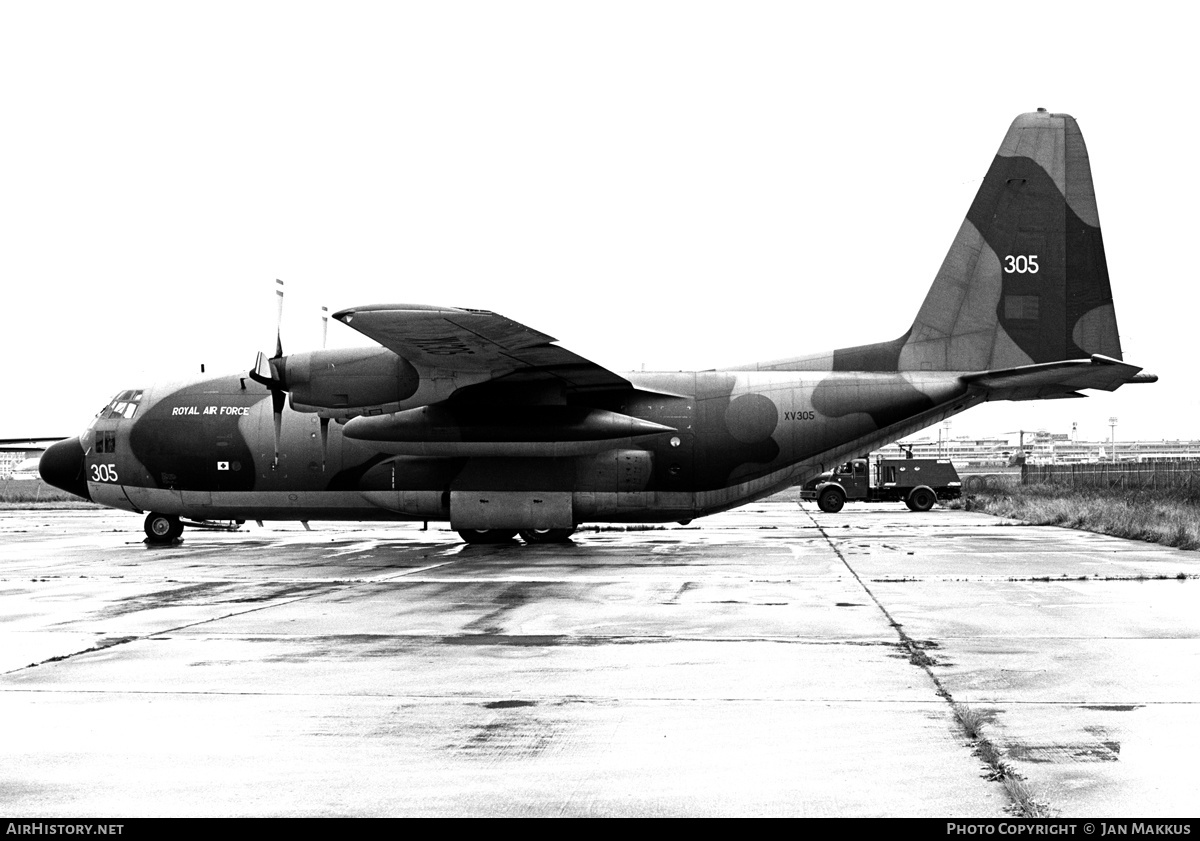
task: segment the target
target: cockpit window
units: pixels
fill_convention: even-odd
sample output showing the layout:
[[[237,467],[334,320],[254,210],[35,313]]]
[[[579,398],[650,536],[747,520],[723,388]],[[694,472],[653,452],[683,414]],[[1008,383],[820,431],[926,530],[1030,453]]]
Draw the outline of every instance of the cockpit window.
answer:
[[[131,419],[136,412],[143,394],[142,390],[130,390],[122,392],[113,399],[107,407],[101,411],[98,417],[102,419]]]

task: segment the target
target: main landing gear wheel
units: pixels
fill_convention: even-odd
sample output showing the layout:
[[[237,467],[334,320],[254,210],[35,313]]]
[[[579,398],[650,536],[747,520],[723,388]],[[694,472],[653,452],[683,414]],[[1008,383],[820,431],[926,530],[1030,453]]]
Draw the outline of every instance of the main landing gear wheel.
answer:
[[[522,530],[519,532],[521,537],[527,544],[544,543],[558,543],[567,542],[576,529],[569,529],[565,528],[555,529],[532,529]]]
[[[511,541],[518,532],[514,529],[467,529],[457,531],[461,538],[469,544],[497,544]]]
[[[920,487],[915,489],[911,492],[906,500],[907,506],[915,512],[926,512],[932,509],[936,501],[936,495],[930,488]]]
[[[844,491],[839,487],[827,487],[819,494],[817,502],[819,507],[823,512],[830,513],[838,513],[844,506],[846,497]]]
[[[163,544],[172,542],[180,537],[183,531],[183,526],[177,516],[161,514],[156,512],[151,512],[146,518],[144,525],[145,532],[150,543]]]

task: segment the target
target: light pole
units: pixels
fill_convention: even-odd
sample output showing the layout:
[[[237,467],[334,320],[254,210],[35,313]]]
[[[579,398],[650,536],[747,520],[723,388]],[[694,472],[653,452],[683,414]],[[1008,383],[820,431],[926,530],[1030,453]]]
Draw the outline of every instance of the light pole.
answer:
[[[1110,462],[1115,463],[1116,460],[1115,455],[1115,427],[1118,422],[1118,417],[1109,417],[1110,431]]]

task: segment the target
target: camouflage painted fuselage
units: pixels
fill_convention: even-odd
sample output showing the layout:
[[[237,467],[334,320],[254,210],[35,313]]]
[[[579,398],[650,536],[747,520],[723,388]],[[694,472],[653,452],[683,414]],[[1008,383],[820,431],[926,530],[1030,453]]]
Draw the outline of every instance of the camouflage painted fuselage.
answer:
[[[460,442],[478,439],[472,450],[492,450],[494,454],[465,456],[393,455],[343,435],[335,422],[323,442],[317,415],[285,410],[277,464],[275,460],[271,398],[266,388],[244,377],[231,376],[145,390],[133,417],[99,418],[80,439],[86,455],[87,495],[97,503],[137,511],[155,511],[201,519],[396,519],[449,520],[451,493],[540,494],[570,508],[573,522],[687,520],[726,509],[791,486],[848,454],[864,451],[975,403],[957,376],[944,374],[731,371],[626,375],[636,388],[592,406],[660,424],[677,432],[590,442],[566,449],[595,450],[576,455],[514,456],[490,426],[486,407],[464,406],[456,412]],[[109,446],[95,446],[105,432],[111,435]]]

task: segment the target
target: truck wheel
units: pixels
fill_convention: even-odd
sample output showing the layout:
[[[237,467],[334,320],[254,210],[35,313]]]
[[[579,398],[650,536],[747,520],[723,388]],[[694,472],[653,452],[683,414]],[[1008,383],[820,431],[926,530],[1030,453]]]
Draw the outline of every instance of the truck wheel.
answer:
[[[822,490],[818,497],[818,506],[823,512],[830,513],[838,513],[844,506],[846,497],[844,491],[840,488],[835,486],[826,488]]]
[[[930,510],[936,502],[936,494],[930,489],[926,487],[918,487],[911,492],[906,501],[911,510],[918,512],[925,512]]]

